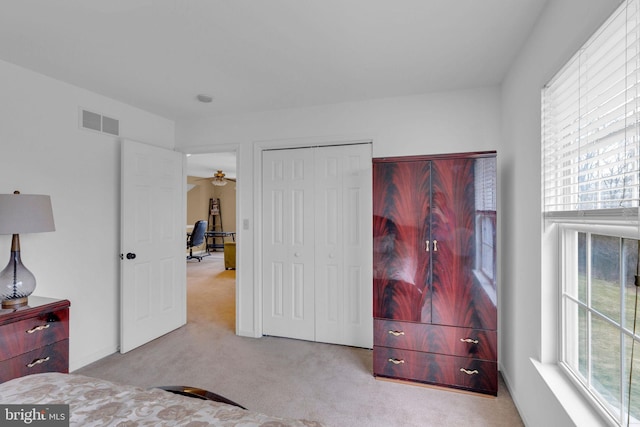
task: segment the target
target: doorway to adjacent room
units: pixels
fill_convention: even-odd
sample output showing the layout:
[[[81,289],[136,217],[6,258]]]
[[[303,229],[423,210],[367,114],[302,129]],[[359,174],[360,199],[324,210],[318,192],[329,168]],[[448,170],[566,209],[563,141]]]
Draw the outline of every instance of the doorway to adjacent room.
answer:
[[[186,230],[188,234],[198,220],[207,220],[207,230],[203,244],[192,249],[194,255],[201,255],[202,259],[194,258],[187,261],[187,322],[199,321],[203,319],[220,323],[235,333],[236,293],[235,249],[236,241],[236,169],[237,161],[235,152],[221,152],[219,153],[195,154],[187,155],[187,189],[186,202],[187,219]]]

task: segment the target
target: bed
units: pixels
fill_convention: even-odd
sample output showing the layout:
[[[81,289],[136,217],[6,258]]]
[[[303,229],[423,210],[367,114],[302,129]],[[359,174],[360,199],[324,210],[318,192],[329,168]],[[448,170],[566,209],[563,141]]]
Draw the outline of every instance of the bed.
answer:
[[[0,384],[0,404],[68,404],[70,413],[70,426],[186,426],[193,427],[220,426],[247,427],[251,426],[274,427],[322,427],[321,423],[313,421],[279,418],[244,409],[233,402],[212,393],[208,394],[218,401],[214,401],[201,394],[198,398],[190,397],[188,393],[184,393],[177,387],[167,387],[170,391],[157,388],[145,389],[129,385],[118,384],[108,381],[75,374],[43,373],[17,378]]]

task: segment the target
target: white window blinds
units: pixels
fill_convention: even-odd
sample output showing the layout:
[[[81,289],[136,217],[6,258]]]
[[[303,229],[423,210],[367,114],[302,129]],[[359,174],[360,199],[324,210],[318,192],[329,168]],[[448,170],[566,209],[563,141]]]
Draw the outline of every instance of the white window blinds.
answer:
[[[637,208],[639,204],[639,134],[638,130],[640,66],[639,0],[627,0],[619,8],[542,91],[542,162],[543,208],[547,213],[627,208]]]

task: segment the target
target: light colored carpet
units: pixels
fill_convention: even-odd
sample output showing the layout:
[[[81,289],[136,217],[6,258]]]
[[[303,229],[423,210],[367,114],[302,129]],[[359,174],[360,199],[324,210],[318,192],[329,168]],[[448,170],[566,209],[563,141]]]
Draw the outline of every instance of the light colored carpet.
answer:
[[[235,270],[225,270],[221,252],[199,262],[188,262],[188,323],[183,327],[126,354],[114,354],[81,369],[77,373],[145,387],[164,385],[186,385],[206,389],[224,396],[250,409],[277,416],[318,420],[335,427],[444,426],[523,426],[522,422],[502,379],[497,398],[377,380],[372,375],[372,350],[272,337],[248,338],[235,336]]]

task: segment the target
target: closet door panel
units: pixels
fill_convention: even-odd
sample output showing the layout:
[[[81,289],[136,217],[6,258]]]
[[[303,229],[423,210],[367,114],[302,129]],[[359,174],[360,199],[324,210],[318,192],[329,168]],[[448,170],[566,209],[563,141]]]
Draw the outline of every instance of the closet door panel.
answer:
[[[315,265],[316,271],[316,341],[371,348],[373,344],[371,269],[365,267],[371,265],[371,217],[362,213],[367,211],[371,193],[371,162],[370,145],[353,145],[337,147],[319,147],[315,149],[316,197],[316,247]]]
[[[373,178],[374,198],[373,202],[374,272],[374,317],[427,323],[431,321],[431,297],[430,280],[431,268],[428,243],[431,239],[429,222],[431,174],[430,161],[403,161],[399,162],[380,162],[374,164]]]
[[[314,338],[314,238],[314,225],[313,221],[314,199],[313,183],[314,179],[312,153],[302,150],[287,150],[287,155],[277,151],[267,151],[263,153],[263,203],[264,207],[263,230],[263,334],[281,336],[310,340]]]
[[[343,181],[343,207],[342,238],[344,262],[344,287],[342,293],[345,303],[341,344],[369,348],[373,348],[372,277],[372,218],[371,214],[372,178],[371,144],[356,145],[341,147],[340,151],[343,162],[342,177]]]
[[[315,264],[317,320],[316,325],[316,335],[321,341],[330,342],[335,339],[334,335],[338,333],[344,310],[344,300],[341,295],[344,284],[343,249],[341,243],[341,227],[343,210],[342,203],[342,197],[341,158],[337,153],[329,152],[320,153],[316,151],[315,164],[317,180],[315,184],[315,190],[317,205],[315,222],[316,226],[316,247]]]

